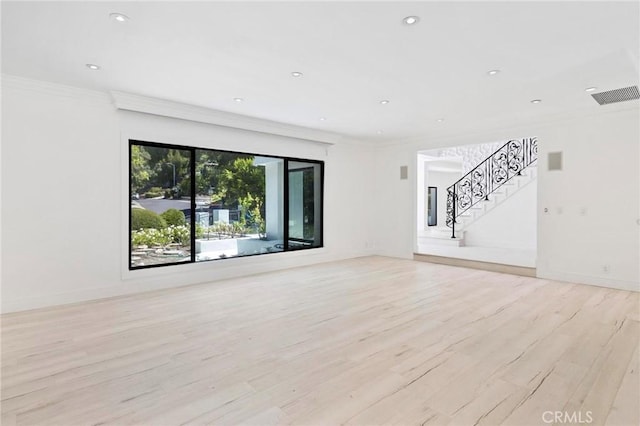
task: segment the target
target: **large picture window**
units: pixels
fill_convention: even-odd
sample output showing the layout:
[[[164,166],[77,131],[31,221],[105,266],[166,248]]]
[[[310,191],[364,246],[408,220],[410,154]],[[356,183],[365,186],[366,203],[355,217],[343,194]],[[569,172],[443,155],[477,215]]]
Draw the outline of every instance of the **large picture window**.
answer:
[[[129,223],[130,247],[129,269],[136,269],[322,247],[323,185],[324,163],[320,161],[271,156],[161,144],[131,140],[130,145],[130,219]]]

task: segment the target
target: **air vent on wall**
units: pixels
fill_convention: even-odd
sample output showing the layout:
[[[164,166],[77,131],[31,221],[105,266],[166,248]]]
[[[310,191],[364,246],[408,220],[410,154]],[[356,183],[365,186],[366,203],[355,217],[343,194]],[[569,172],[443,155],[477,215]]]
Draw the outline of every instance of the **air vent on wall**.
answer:
[[[640,95],[639,91],[638,86],[632,86],[623,88],[597,93],[590,95],[601,105],[603,105],[620,102],[637,99],[640,99]]]

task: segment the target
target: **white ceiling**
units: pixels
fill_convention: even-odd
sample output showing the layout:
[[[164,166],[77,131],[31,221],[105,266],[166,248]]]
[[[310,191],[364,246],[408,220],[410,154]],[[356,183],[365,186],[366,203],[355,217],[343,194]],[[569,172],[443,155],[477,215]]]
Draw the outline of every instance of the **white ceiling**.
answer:
[[[591,86],[606,90],[638,84],[640,24],[639,2],[254,2],[2,2],[2,73],[95,89],[123,91],[329,131],[371,141],[426,137],[487,125],[509,126],[523,119],[579,109],[601,109],[584,89]],[[132,19],[122,24],[108,18],[111,12],[121,12]],[[402,24],[403,17],[417,14],[421,21],[412,27]],[[87,69],[87,62],[101,65],[99,72]],[[303,71],[304,77],[292,78],[291,71]],[[486,73],[497,68],[503,72],[493,77]],[[531,99],[542,99],[542,103],[533,106]],[[387,106],[378,102],[383,99],[391,100]],[[234,103],[236,96],[246,100]]]

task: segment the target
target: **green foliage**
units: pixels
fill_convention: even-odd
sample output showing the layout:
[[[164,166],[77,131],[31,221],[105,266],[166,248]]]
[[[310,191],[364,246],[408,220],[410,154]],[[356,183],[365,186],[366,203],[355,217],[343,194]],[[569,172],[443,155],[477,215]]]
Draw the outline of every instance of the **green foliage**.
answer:
[[[199,239],[203,238],[205,233],[205,228],[201,225],[198,223],[196,223],[196,238]]]
[[[144,147],[136,145],[131,145],[131,187],[132,193],[139,192],[142,187],[151,179],[151,170],[149,166],[150,154],[146,151]]]
[[[158,187],[152,187],[144,193],[144,197],[147,198],[155,198],[160,197],[164,195],[164,191],[162,188]]]
[[[246,218],[245,225],[247,228],[244,233],[258,232],[260,238],[266,238],[266,223],[262,215],[263,205],[263,199],[248,193],[247,196],[240,199],[240,203],[242,214],[242,219]]]
[[[214,189],[217,185],[219,172],[220,169],[216,151],[196,150],[196,192],[199,194],[213,195]]]
[[[226,235],[230,235],[232,231],[232,228],[230,224],[222,222],[218,222],[214,224],[214,230],[218,236],[219,239],[223,238]]]
[[[190,187],[189,178],[190,172],[189,168],[190,155],[188,151],[160,148],[164,153],[164,157],[154,164],[154,170],[161,185],[168,188],[187,189],[187,193]],[[174,191],[174,197],[176,196]]]
[[[149,228],[151,229],[142,229],[138,231],[132,231],[132,242],[134,246],[139,246],[146,245],[144,246],[154,247],[161,246],[163,247],[167,245],[171,242],[170,238],[167,234],[162,232],[164,230]]]
[[[253,157],[241,157],[234,160],[232,164],[223,170],[220,175],[219,182],[219,189],[218,193],[222,196],[226,205],[239,204],[251,196],[249,204],[243,207],[251,209],[264,198],[265,179],[264,168],[253,165]]]
[[[155,229],[151,228],[138,230],[132,232],[132,244],[135,246],[164,247],[172,243],[187,247],[190,243],[190,231],[188,226],[183,225],[181,226],[171,226],[161,229]]]
[[[168,231],[172,243],[177,243],[183,246],[190,245],[190,231],[189,226],[185,225],[178,226],[170,226],[163,231]]]
[[[189,173],[190,153],[186,150],[178,150],[160,147],[153,147],[134,145],[132,147],[132,185],[137,182],[136,173],[141,168],[149,177],[141,181],[138,179],[141,189],[137,192],[146,192],[145,190],[150,187],[172,188],[174,186],[180,186],[184,180],[188,181]],[[175,169],[175,183],[174,180],[174,167]],[[143,155],[138,155],[139,151]]]
[[[259,231],[261,224],[264,220],[265,180],[265,171],[264,167],[254,165],[254,155],[241,154],[211,150],[196,150],[196,163],[191,164],[189,151],[155,146],[131,145],[131,181],[132,193],[143,194],[145,198],[154,198],[179,199],[190,194],[191,188],[190,169],[195,167],[196,195],[209,195],[211,204],[218,204],[230,209],[241,208],[240,221],[244,227],[252,229],[242,231],[234,230],[236,234]],[[180,225],[181,221],[165,220],[170,224]],[[233,232],[229,230],[225,235],[229,235]]]
[[[131,230],[150,229],[164,229],[167,225],[164,219],[159,215],[152,211],[143,209],[132,209],[131,214]]]
[[[173,198],[178,198],[182,197],[183,194],[189,194],[191,190],[191,187],[190,178],[187,177],[178,184],[176,196]]]
[[[222,201],[222,197],[218,194],[215,194],[215,193],[211,195],[210,199],[210,203],[213,204],[220,203],[218,202]]]
[[[232,231],[232,225],[227,223],[221,222],[216,222],[210,229],[217,235],[218,239],[222,239],[225,235],[230,235]]]
[[[214,237],[218,239],[243,237],[253,232],[253,230],[245,227],[241,222],[227,223],[221,222],[216,222],[214,225],[202,230],[204,233],[196,238],[202,238],[206,236],[207,239]]]
[[[264,221],[262,214],[263,206],[263,199],[257,196],[253,196],[250,192],[246,197],[240,198],[239,202],[242,213],[242,220],[246,222],[247,227],[254,229],[259,230],[260,226]]]
[[[171,225],[178,226],[185,225],[186,221],[185,215],[182,211],[172,208],[162,213],[161,216],[165,221],[167,225]]]
[[[245,233],[245,228],[243,223],[241,222],[235,222],[232,224],[231,231],[231,237],[234,238],[238,236],[243,236]]]

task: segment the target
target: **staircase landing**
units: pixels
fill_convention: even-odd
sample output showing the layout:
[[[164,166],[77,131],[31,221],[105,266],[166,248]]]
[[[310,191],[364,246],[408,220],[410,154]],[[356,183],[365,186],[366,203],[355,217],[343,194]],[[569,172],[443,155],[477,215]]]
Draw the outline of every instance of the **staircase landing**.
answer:
[[[482,247],[455,247],[423,244],[419,244],[414,254],[414,260],[431,261],[435,263],[444,263],[456,266],[463,266],[480,269],[484,269],[529,276],[535,276],[536,260],[536,250],[512,249],[506,249]],[[522,270],[514,269],[508,271],[504,268],[523,268]],[[503,267],[502,270],[496,269],[496,265],[499,267]]]
[[[456,238],[451,238],[452,230],[447,227],[430,227],[428,230],[422,231],[418,237],[418,245],[435,246],[458,247],[464,246],[464,231],[456,231]]]
[[[497,263],[463,259],[425,254],[414,253],[413,259],[419,261],[442,264],[489,271],[530,277],[536,277],[536,268],[508,265]]]

